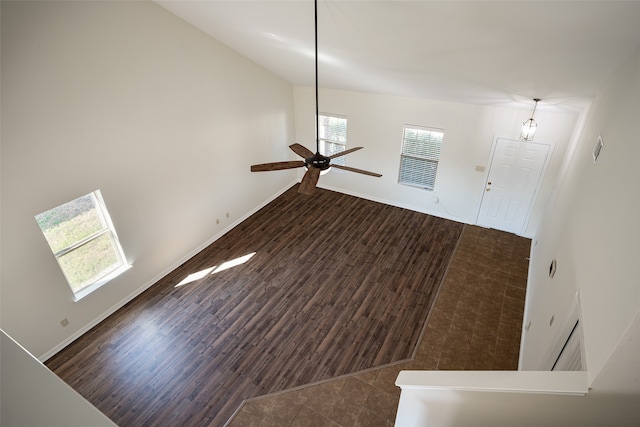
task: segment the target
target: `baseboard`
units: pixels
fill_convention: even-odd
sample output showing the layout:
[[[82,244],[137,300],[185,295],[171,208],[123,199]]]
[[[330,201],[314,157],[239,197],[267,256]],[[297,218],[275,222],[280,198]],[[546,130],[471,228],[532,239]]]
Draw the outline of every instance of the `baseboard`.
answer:
[[[38,360],[44,363],[53,356],[86,333],[101,322],[148,289],[159,281],[168,274],[210,245],[255,213],[274,200],[294,185],[298,181],[294,181],[264,201],[255,208],[232,223],[197,247],[155,276],[133,292],[112,306],[89,323],[42,355],[38,356]]]
[[[347,190],[342,188],[320,185],[317,187],[338,192],[360,198],[384,204],[417,212],[465,224],[475,225],[475,224],[449,214],[419,208],[413,205],[400,203],[359,193]]]

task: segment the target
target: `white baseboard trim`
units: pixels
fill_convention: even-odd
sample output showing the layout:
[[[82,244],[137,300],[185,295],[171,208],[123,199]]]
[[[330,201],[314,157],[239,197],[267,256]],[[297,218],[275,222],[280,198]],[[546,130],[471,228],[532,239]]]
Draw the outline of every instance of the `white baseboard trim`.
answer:
[[[317,187],[349,195],[376,202],[421,213],[465,224],[475,225],[474,223],[466,221],[460,218],[440,212],[437,212],[419,208],[415,206],[396,202],[385,199],[374,197],[356,192],[346,190],[342,188],[320,185]]]
[[[155,276],[133,292],[112,306],[83,327],[55,346],[43,354],[37,357],[43,363],[80,337],[135,298],[155,284],[168,274],[213,243],[239,224],[264,207],[282,194],[294,185],[298,181],[293,181],[284,188],[280,190],[269,198],[210,238]]]

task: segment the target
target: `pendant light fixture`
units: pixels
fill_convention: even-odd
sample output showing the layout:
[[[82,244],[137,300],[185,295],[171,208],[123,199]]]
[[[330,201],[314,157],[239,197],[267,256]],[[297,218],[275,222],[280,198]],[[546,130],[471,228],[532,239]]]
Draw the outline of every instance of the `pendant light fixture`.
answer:
[[[523,123],[520,136],[520,139],[527,141],[533,139],[535,132],[537,128],[537,124],[534,118],[535,113],[537,105],[537,103],[541,100],[536,97],[534,100],[535,104],[530,118]]]

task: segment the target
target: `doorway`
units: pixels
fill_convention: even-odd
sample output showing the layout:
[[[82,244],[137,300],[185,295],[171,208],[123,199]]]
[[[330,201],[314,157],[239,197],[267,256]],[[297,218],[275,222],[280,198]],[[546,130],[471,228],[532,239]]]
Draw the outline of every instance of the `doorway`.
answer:
[[[497,138],[494,142],[488,174],[480,207],[477,220],[477,225],[522,235],[527,222],[551,152],[551,144],[503,138]]]

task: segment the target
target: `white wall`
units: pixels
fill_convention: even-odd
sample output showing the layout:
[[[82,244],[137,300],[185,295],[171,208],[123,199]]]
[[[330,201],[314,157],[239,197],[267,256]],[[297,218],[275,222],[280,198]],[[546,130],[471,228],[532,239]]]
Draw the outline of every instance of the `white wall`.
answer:
[[[1,348],[0,364],[2,370],[0,424],[4,427],[45,426],[52,427],[83,427],[87,426],[98,427],[116,427],[114,423],[18,344],[2,331],[0,331]]]
[[[581,301],[586,363],[591,382],[595,379],[627,327],[640,308],[640,271],[637,264],[640,259],[640,192],[638,188],[640,173],[637,163],[640,153],[638,138],[638,118],[640,114],[640,51],[638,51],[593,101],[563,180],[558,186],[553,203],[547,212],[535,238],[532,253],[526,315],[532,326],[524,333],[521,357],[521,369],[538,369],[554,339],[556,332],[575,294],[579,292]],[[600,133],[604,141],[604,147],[596,164],[592,160],[592,150]],[[549,266],[552,259],[557,259],[557,272],[552,280],[548,276]],[[549,327],[552,315],[557,320]]]
[[[294,180],[295,172],[249,173],[249,164],[293,157],[287,147],[293,139],[293,88],[152,2],[1,2],[2,152],[2,240],[1,325],[23,346],[38,357],[46,356],[146,287]],[[122,276],[76,303],[35,221],[34,215],[100,188],[132,268]],[[59,322],[66,317],[71,323],[64,329]]]
[[[531,109],[513,109],[436,101],[321,89],[319,93],[319,112],[345,115],[348,119],[348,147],[361,146],[366,148],[347,156],[347,165],[380,173],[384,176],[377,178],[346,172],[334,171],[320,178],[319,185],[395,205],[467,223],[475,223],[485,184],[494,136],[518,138],[522,122],[531,115]],[[403,128],[405,124],[419,125],[444,129],[445,134],[434,192],[397,184]],[[532,236],[544,210],[546,200],[552,189],[564,155],[572,136],[578,115],[546,111],[542,108],[535,114],[539,125],[536,141],[554,143],[555,148],[525,235]],[[297,141],[315,151],[314,88],[295,87],[296,129]],[[485,166],[485,172],[476,172],[476,166]]]

